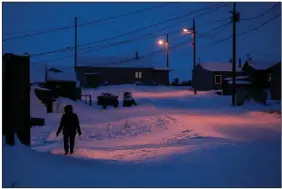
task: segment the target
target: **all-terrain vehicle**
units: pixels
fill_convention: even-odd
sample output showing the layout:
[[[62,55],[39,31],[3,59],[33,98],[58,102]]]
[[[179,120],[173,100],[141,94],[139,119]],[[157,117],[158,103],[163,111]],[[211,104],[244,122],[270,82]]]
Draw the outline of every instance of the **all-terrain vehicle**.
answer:
[[[133,95],[129,92],[126,92],[122,95],[124,95],[123,98],[123,107],[129,107],[133,105],[135,105],[136,107],[137,104],[132,96]]]
[[[101,95],[97,97],[97,105],[102,105],[102,106],[105,110],[107,107],[108,106],[114,106],[116,108],[118,107],[119,103],[118,99],[119,97],[109,93],[102,93]]]

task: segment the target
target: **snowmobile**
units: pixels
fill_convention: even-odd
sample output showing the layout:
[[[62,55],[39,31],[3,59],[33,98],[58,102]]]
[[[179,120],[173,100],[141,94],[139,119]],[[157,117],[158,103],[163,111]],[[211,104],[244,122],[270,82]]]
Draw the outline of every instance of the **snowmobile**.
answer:
[[[122,95],[124,95],[123,98],[123,107],[131,107],[132,105],[136,106],[137,104],[133,98],[131,93],[130,92],[126,92]]]
[[[101,95],[97,97],[97,105],[102,105],[103,108],[106,109],[108,105],[109,106],[115,106],[113,107],[117,108],[119,104],[118,98],[119,97],[109,93],[102,93]]]

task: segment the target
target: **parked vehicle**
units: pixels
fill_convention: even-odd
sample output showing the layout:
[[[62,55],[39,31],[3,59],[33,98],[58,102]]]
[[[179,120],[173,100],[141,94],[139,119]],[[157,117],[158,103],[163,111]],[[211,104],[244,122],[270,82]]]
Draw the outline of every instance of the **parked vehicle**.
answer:
[[[129,107],[133,105],[135,105],[136,107],[137,104],[132,96],[133,95],[129,92],[126,92],[122,95],[124,95],[123,98],[123,107]]]
[[[115,106],[113,107],[117,108],[119,104],[118,97],[119,96],[116,96],[110,93],[102,93],[101,95],[97,97],[97,105],[102,105],[102,106],[105,110],[107,107],[108,106]]]

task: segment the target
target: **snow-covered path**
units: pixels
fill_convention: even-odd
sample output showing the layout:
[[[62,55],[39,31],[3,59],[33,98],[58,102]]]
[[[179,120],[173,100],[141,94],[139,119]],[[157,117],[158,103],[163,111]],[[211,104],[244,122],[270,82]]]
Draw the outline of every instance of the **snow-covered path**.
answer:
[[[62,104],[73,104],[75,112],[79,115],[83,134],[77,138],[75,153],[71,158],[58,155],[63,153],[63,147],[62,136],[54,137],[62,114],[52,114],[46,115],[47,127],[32,127],[32,149],[43,152],[50,152],[56,156],[44,153],[31,152],[43,157],[46,164],[58,158],[57,163],[51,166],[55,168],[60,161],[63,166],[72,166],[77,170],[81,170],[77,179],[66,182],[55,181],[51,183],[33,181],[29,178],[21,179],[20,186],[40,186],[115,187],[152,187],[156,186],[171,187],[268,187],[281,185],[280,181],[281,135],[280,115],[267,113],[278,106],[262,106],[251,103],[243,107],[232,107],[230,97],[214,95],[210,92],[201,92],[195,96],[192,91],[186,88],[152,87],[127,85],[123,86],[110,86],[94,90],[83,91],[92,95],[93,100],[102,92],[109,92],[120,96],[125,91],[133,92],[134,97],[139,105],[135,107],[114,109],[110,107],[105,111],[93,103],[92,108],[80,102],[75,103],[62,98]],[[63,168],[57,173],[52,173],[55,177],[70,168]],[[64,161],[75,162],[73,166]],[[54,170],[47,166],[46,170]],[[48,176],[49,172],[43,175]]]
[[[106,110],[103,110],[93,102],[93,108],[82,103],[74,103],[70,101],[63,100],[62,104],[72,103],[75,110],[78,114],[80,118],[83,135],[77,138],[76,152],[74,156],[79,157],[129,161],[142,161],[163,158],[172,154],[184,153],[195,148],[199,149],[205,146],[221,145],[230,143],[235,144],[243,140],[247,141],[258,140],[262,138],[266,138],[267,133],[262,134],[256,134],[257,130],[263,129],[267,132],[279,132],[280,117],[275,114],[268,114],[239,107],[234,108],[230,106],[229,97],[219,96],[214,95],[209,92],[200,92],[196,97],[191,90],[183,89],[171,89],[167,87],[135,87],[130,86],[107,87],[96,90],[83,91],[87,94],[91,94],[94,98],[102,92],[109,92],[122,96],[121,94],[126,91],[133,92],[135,99],[140,105],[136,107],[115,109],[110,107]],[[60,115],[49,115],[48,120],[48,125],[46,128],[33,128],[33,132],[32,136],[37,137],[36,142],[34,142],[33,148],[40,151],[50,151],[55,154],[63,153],[62,135],[56,139],[55,134],[59,123]],[[39,140],[40,134],[45,129],[45,143]],[[251,136],[245,133],[249,130],[256,133]]]

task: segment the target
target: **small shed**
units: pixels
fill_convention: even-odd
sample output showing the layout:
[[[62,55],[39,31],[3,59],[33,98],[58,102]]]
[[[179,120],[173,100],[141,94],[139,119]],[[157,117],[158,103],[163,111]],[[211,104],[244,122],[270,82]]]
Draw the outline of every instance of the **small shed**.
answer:
[[[193,71],[192,82],[192,86],[198,90],[208,91],[209,90],[215,90],[222,89],[223,81],[227,78],[232,77],[232,64],[228,63],[199,63],[195,68]],[[236,67],[236,76],[243,76],[245,75],[241,67],[237,66]]]
[[[257,90],[261,90],[269,89],[270,91],[271,96],[270,98],[274,100],[281,100],[281,61],[260,60],[254,60],[248,59],[250,60],[247,60],[243,68],[244,72],[249,76],[251,83],[252,81],[253,87]]]
[[[71,99],[76,100],[78,95],[77,93],[76,84],[77,86],[76,80],[76,76],[75,72],[66,70],[63,71],[63,70],[55,68],[52,68],[47,71],[45,87],[52,90],[53,94],[57,97],[61,96],[62,97],[70,98]]]

